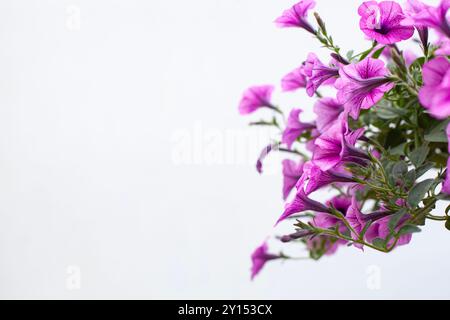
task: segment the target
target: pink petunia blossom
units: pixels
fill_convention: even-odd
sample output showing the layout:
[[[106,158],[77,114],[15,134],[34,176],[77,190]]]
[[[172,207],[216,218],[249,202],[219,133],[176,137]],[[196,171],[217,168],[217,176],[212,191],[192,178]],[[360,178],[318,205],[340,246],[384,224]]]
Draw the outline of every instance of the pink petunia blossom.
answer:
[[[281,82],[281,86],[284,92],[287,92],[294,91],[300,88],[306,88],[307,82],[307,80],[304,71],[304,65],[303,65],[284,76]]]
[[[327,171],[335,167],[344,163],[353,163],[361,165],[367,165],[368,155],[355,147],[357,140],[363,135],[364,129],[359,129],[355,131],[349,131],[347,120],[345,113],[343,113],[336,122],[328,130],[315,140],[315,146],[312,162],[323,171]]]
[[[282,162],[283,170],[283,199],[286,200],[291,192],[295,187],[303,172],[304,163],[301,161],[298,163],[288,159],[287,159]]]
[[[359,236],[366,224],[366,221],[364,220],[364,216],[360,210],[360,205],[357,200],[355,195],[354,197],[353,195],[351,206],[349,207],[346,215],[346,219],[351,227],[352,227],[354,232],[351,232],[351,237],[355,240],[359,240]],[[355,243],[354,245],[358,248],[362,249],[363,245]]]
[[[274,21],[280,27],[296,27],[304,29],[312,34],[316,34],[315,30],[308,21],[308,13],[316,4],[314,0],[302,0],[287,10],[285,10],[281,16]]]
[[[394,85],[387,76],[388,72],[383,61],[378,59],[367,58],[356,64],[351,64],[340,68],[340,78],[336,81],[335,86],[338,90],[337,99],[345,108],[352,118],[358,119],[359,115],[361,109],[369,109],[381,100],[386,92],[392,89]]]
[[[438,43],[439,49],[435,51],[435,54],[438,55],[445,56],[449,56],[450,54],[450,38],[446,38],[442,37],[441,38]]]
[[[392,216],[386,216],[376,221],[369,227],[365,236],[367,242],[372,243],[376,238],[386,240],[391,233],[389,226]],[[409,244],[412,238],[412,234],[407,234],[400,236],[395,246],[400,246]],[[396,227],[395,225],[394,231],[398,232],[410,216],[406,214],[398,223]],[[389,239],[388,245],[390,246],[394,244],[395,239]]]
[[[317,117],[316,122],[317,130],[322,133],[329,129],[336,121],[341,113],[344,111],[343,105],[339,103],[336,99],[330,98],[322,98],[315,103],[313,110]]]
[[[287,204],[285,210],[282,215],[278,220],[276,224],[278,224],[294,214],[303,212],[308,211],[318,212],[331,213],[330,209],[321,203],[316,201],[309,198],[302,189],[299,189],[294,199],[291,203]]]
[[[286,126],[282,136],[282,143],[286,144],[290,150],[293,143],[306,131],[315,128],[315,125],[310,123],[305,123],[300,121],[299,116],[302,111],[301,109],[293,109],[290,113]]]
[[[339,226],[341,232],[345,233],[346,229],[344,223],[340,219],[333,215],[326,213],[316,213],[316,214],[313,220],[313,224],[318,227],[326,229],[334,228],[337,226]],[[336,196],[326,203],[329,206],[331,206],[337,210],[345,216],[352,202],[352,198],[345,196]]]
[[[428,6],[422,2],[418,0],[408,0],[405,6],[404,15],[405,13],[405,19],[402,20],[402,25],[415,27],[418,32],[421,42],[424,47],[428,46],[429,32],[428,27],[416,23],[414,18],[419,14],[425,10]]]
[[[423,78],[424,86],[420,89],[419,98],[422,105],[429,111],[431,115],[439,119],[444,119],[450,116],[450,63],[446,57],[438,57],[426,63],[423,67]]]
[[[262,86],[255,86],[250,88],[245,91],[242,99],[239,105],[239,110],[240,114],[245,115],[250,114],[261,108],[266,107],[271,109],[275,109],[271,102],[272,94],[274,90],[274,86],[268,85],[264,85]]]
[[[270,254],[268,251],[268,246],[266,242],[265,242],[255,250],[251,256],[252,263],[251,272],[251,279],[253,280],[260,272],[268,261],[269,261],[281,258],[279,255]]]
[[[354,183],[353,177],[349,175],[336,170],[331,169],[327,171],[322,171],[319,167],[315,165],[310,161],[305,164],[303,168],[303,173],[299,179],[297,183],[297,189],[303,189],[307,195],[308,195],[320,189],[333,183]]]
[[[260,155],[257,160],[256,165],[256,169],[259,174],[262,174],[263,172],[263,163],[266,157],[273,151],[278,149],[279,145],[280,144],[275,143],[267,146],[261,151]]]
[[[307,80],[306,87],[307,94],[311,97],[313,96],[322,84],[328,84],[333,85],[339,75],[339,66],[342,65],[334,59],[331,62],[329,66],[327,66],[321,62],[319,58],[313,53],[310,53],[307,58],[305,64],[304,71]]]
[[[375,40],[381,44],[393,44],[403,40],[406,40],[412,37],[414,33],[414,28],[409,26],[405,26],[401,23],[404,18],[404,15],[401,7],[398,3],[391,1],[383,1],[379,3],[375,1],[366,1],[359,7],[358,12],[361,17],[360,22],[360,28],[368,38]]]
[[[429,27],[434,29],[441,35],[450,38],[450,25],[449,20],[447,16],[450,5],[450,0],[441,0],[440,4],[436,7],[430,6],[415,0],[414,6],[418,7],[414,10],[409,12],[408,16],[405,22],[411,25],[425,27]]]

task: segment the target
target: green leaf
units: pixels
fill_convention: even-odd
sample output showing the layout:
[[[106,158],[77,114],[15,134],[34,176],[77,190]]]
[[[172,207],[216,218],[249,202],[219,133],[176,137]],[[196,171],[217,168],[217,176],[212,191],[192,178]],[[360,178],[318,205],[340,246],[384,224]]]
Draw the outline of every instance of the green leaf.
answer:
[[[425,144],[420,147],[414,150],[409,156],[409,158],[415,167],[418,168],[425,162],[430,151],[430,149],[427,144]]]
[[[374,52],[374,55],[373,53],[372,58],[377,59],[379,58],[385,49],[386,48],[384,45],[383,47]]]
[[[417,179],[421,177],[426,173],[433,168],[434,168],[434,164],[430,162],[426,162],[426,163],[419,167],[416,171],[416,179]]]
[[[405,185],[407,188],[411,188],[414,184],[417,178],[416,177],[416,171],[413,169],[406,174],[404,178]]]
[[[449,230],[450,230],[450,219],[447,219],[445,225],[446,229]]]
[[[445,143],[449,142],[448,141],[446,133],[446,128],[448,124],[448,121],[444,121],[439,124],[428,132],[425,136],[425,140],[429,142]]]
[[[380,104],[377,109],[376,108],[378,117],[384,120],[394,120],[406,115],[408,111],[402,110],[404,109],[395,108],[389,105],[384,104]]]
[[[403,209],[391,216],[388,224],[389,230],[391,234],[394,233],[395,229],[398,225],[401,220],[407,213],[406,209]]]
[[[418,227],[414,225],[404,225],[400,230],[398,234],[398,236],[400,236],[408,234],[417,233],[421,232],[421,229]]]
[[[414,186],[409,193],[407,201],[410,207],[414,208],[418,206],[421,201],[422,201],[426,194],[434,183],[435,179],[429,179],[424,181],[423,181]]]
[[[392,174],[395,179],[401,178],[408,173],[408,165],[403,161],[399,161],[393,166],[392,170]]]
[[[351,50],[347,52],[346,56],[348,60],[352,60],[352,59],[354,55],[354,50]]]

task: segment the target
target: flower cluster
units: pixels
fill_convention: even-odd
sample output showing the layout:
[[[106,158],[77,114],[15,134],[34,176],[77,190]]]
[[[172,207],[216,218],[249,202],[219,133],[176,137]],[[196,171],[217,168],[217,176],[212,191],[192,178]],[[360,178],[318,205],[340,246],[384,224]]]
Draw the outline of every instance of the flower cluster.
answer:
[[[324,62],[314,53],[309,53],[302,64],[281,79],[282,92],[302,90],[315,101],[308,107],[316,116],[314,121],[304,121],[302,109],[292,109],[287,116],[273,101],[272,97],[275,87],[270,85],[251,87],[245,92],[239,107],[241,114],[253,114],[263,107],[273,111],[273,119],[251,123],[272,126],[279,131],[279,137],[263,150],[257,162],[257,169],[262,174],[264,159],[273,152],[285,152],[287,157],[282,163],[283,184],[282,195],[287,204],[275,220],[276,224],[291,222],[295,228],[291,234],[275,236],[281,243],[303,244],[309,254],[305,257],[291,257],[283,253],[276,254],[270,253],[267,241],[252,254],[252,278],[256,276],[268,261],[304,258],[318,259],[333,254],[342,246],[356,247],[361,250],[368,248],[387,253],[398,247],[410,243],[414,234],[429,220],[441,221],[450,229],[449,205],[447,211],[439,214],[433,212],[438,201],[450,200],[449,142],[450,130],[450,21],[449,16],[450,0],[442,0],[437,7],[415,0],[400,4],[394,1],[369,1],[361,3],[357,11],[362,36],[371,41],[368,49],[356,55],[352,50],[346,54],[335,44],[319,14],[311,12],[316,4],[313,0],[302,0],[284,12],[276,21],[277,26],[304,29],[330,51],[330,61]],[[408,50],[402,50],[399,44],[407,40],[420,47],[421,55],[415,56]],[[318,201],[316,192],[328,187],[330,199]],[[320,91],[326,85],[336,93],[325,98]],[[430,33],[435,33],[437,41],[430,43]],[[426,180],[425,175],[434,177]]]

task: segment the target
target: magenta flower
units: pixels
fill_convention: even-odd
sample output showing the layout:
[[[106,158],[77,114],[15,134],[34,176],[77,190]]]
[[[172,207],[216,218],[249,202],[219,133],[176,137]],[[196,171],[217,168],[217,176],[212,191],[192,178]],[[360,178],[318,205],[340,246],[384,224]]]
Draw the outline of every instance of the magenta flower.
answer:
[[[405,62],[408,67],[412,65],[417,59],[418,58],[416,54],[411,50],[405,50],[403,53],[403,57],[404,55]]]
[[[270,85],[264,85],[262,86],[255,86],[250,88],[245,91],[242,99],[239,106],[239,110],[240,114],[244,115],[252,113],[261,108],[266,107],[272,109],[276,108],[271,104],[271,100],[272,94],[274,90],[274,87]]]
[[[307,82],[307,80],[304,71],[304,65],[303,65],[288,74],[284,77],[283,78],[281,82],[281,86],[284,92],[294,91],[300,88],[306,88]]]
[[[304,123],[299,120],[299,116],[302,110],[298,109],[293,109],[289,115],[285,130],[284,130],[282,138],[282,143],[286,144],[290,150],[293,143],[306,131],[315,128],[315,125],[310,123]]]
[[[294,200],[291,203],[287,204],[284,212],[278,220],[276,224],[278,224],[294,214],[307,211],[331,213],[330,209],[321,203],[311,199],[306,196],[305,192],[301,189],[299,189]]]
[[[447,193],[445,194],[450,194],[450,159],[449,157],[447,164],[447,171],[445,180],[442,186],[442,192]],[[450,123],[447,127],[446,132],[448,141],[449,141],[448,151],[450,154]]]
[[[352,199],[352,203],[347,212],[346,219],[351,227],[352,227],[354,232],[351,232],[351,237],[355,240],[359,240],[359,236],[364,228],[366,224],[366,222],[363,215],[360,210],[360,206],[355,196]],[[354,245],[358,248],[362,249],[363,245],[355,243]]]
[[[450,116],[450,63],[446,57],[438,57],[426,63],[423,67],[423,81],[424,85],[419,92],[419,98],[421,103],[430,113],[430,114],[439,119],[444,119]]]
[[[322,171],[319,167],[315,165],[311,162],[307,162],[304,166],[302,175],[298,181],[297,186],[298,189],[304,189],[306,196],[320,189],[333,183],[354,183],[352,176],[344,174],[336,170],[331,169],[327,171]]]
[[[263,163],[265,159],[271,152],[279,147],[279,144],[272,144],[267,146],[261,151],[261,153],[256,164],[256,169],[258,173],[262,174],[263,172]]]
[[[385,217],[381,218],[373,223],[369,228],[365,236],[368,243],[372,243],[376,238],[386,240],[391,232],[389,228],[389,224],[391,219],[390,215]],[[407,234],[400,236],[395,246],[400,246],[404,245],[409,244],[412,238],[412,234]],[[410,216],[406,214],[399,222],[394,229],[397,233],[398,232]],[[391,238],[388,243],[389,246],[393,245],[395,239]]]
[[[315,140],[315,146],[312,162],[323,171],[327,171],[343,163],[353,163],[365,166],[368,160],[368,155],[362,151],[354,147],[357,141],[363,134],[363,129],[359,129],[353,132],[349,130],[345,114],[342,114],[333,126]]]
[[[334,83],[339,75],[339,63],[333,59],[329,67],[322,63],[314,53],[310,53],[305,63],[304,72],[306,76],[307,80],[306,87],[307,94],[311,97],[315,94],[319,87],[323,84],[334,84]]]
[[[442,35],[450,38],[450,27],[449,20],[447,17],[448,10],[450,7],[450,0],[441,0],[440,5],[436,7],[430,6],[423,3],[418,3],[418,1],[414,2],[417,9],[415,12],[410,12],[406,23],[412,24],[416,26],[429,27],[434,29]]]
[[[289,9],[284,11],[282,15],[274,21],[280,27],[295,27],[302,28],[311,33],[316,34],[315,30],[307,20],[308,15],[308,11],[315,7],[315,0],[303,0],[298,3]]]
[[[304,165],[303,160],[298,163],[287,159],[282,162],[283,170],[283,199],[286,200],[292,190],[296,185],[303,173],[303,169]]]
[[[449,56],[450,56],[450,39],[442,37],[439,42],[439,48],[435,53],[436,55]]]
[[[265,264],[269,261],[281,258],[281,256],[268,253],[268,246],[266,242],[265,242],[255,250],[251,256],[252,264],[251,273],[251,277],[252,281],[254,279],[256,275],[258,275],[263,268]]]
[[[404,18],[404,15],[401,6],[395,2],[391,1],[383,1],[379,3],[375,1],[369,1],[364,3],[359,7],[358,12],[361,17],[360,22],[360,28],[368,38],[375,40],[379,43],[384,44],[393,44],[403,40],[406,40],[412,37],[414,33],[414,28],[409,26],[405,26],[401,23]]]
[[[426,27],[416,23],[414,18],[419,14],[425,10],[429,7],[422,2],[418,0],[408,0],[405,6],[405,18],[402,22],[403,25],[415,27],[418,32],[421,42],[424,47],[428,46],[429,33],[427,25]]]
[[[339,116],[344,110],[343,105],[339,103],[336,99],[330,98],[323,98],[318,100],[314,106],[314,113],[317,115],[316,124],[318,131],[322,133],[329,129],[336,121],[339,117]]]
[[[336,81],[335,86],[338,90],[338,100],[355,120],[359,118],[360,109],[369,109],[381,100],[386,92],[392,89],[394,85],[388,77],[388,71],[385,67],[384,62],[377,59],[368,58],[356,64],[347,65],[340,68],[340,78]]]
[[[316,213],[316,214],[313,220],[313,224],[318,227],[325,229],[335,228],[337,224],[340,226],[340,231],[345,233],[346,229],[345,226],[341,220],[334,216],[327,213]],[[337,196],[327,202],[327,206],[332,206],[341,213],[345,216],[347,213],[349,207],[351,206],[352,200],[351,198],[343,196]]]

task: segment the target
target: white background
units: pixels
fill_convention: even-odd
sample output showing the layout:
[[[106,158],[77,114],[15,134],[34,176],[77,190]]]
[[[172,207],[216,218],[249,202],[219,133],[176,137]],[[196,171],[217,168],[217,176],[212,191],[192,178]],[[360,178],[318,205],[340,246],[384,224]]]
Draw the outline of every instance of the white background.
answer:
[[[181,298],[188,299],[245,298],[298,299],[321,298],[450,298],[450,233],[439,223],[432,223],[408,245],[387,256],[343,247],[336,256],[317,262],[270,263],[255,282],[249,282],[250,252],[268,236],[292,230],[288,225],[274,232],[272,225],[282,212],[281,179],[276,156],[267,161],[267,174],[261,177],[254,171],[254,162],[268,135],[266,131],[246,130],[247,119],[259,120],[259,116],[244,119],[238,115],[237,107],[242,91],[252,84],[279,83],[280,78],[303,61],[309,51],[319,51],[326,60],[326,53],[302,30],[278,30],[272,22],[292,1],[282,0],[194,0],[190,1],[138,0],[0,0],[0,298]],[[356,10],[360,1],[318,0],[318,9],[336,40],[344,49],[362,50],[369,44],[359,30]],[[304,93],[281,95],[274,96],[286,109],[297,106],[309,111],[314,103]],[[380,288],[373,284],[373,275],[380,275]],[[294,253],[304,254],[301,248],[293,247]]]

